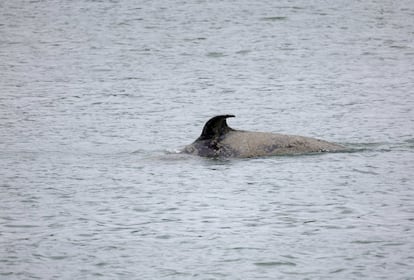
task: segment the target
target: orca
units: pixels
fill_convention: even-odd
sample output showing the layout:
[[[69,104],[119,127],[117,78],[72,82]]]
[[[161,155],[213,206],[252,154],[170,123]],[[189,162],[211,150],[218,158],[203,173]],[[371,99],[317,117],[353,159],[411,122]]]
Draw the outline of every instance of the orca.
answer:
[[[285,155],[295,155],[313,153],[346,151],[345,147],[341,145],[314,138],[294,135],[289,135],[274,133],[246,131],[242,130],[236,130],[228,126],[226,119],[234,117],[236,115],[218,115],[207,121],[200,136],[191,144],[184,147],[182,151],[184,153],[205,157],[223,158],[232,157],[244,158],[270,156]]]

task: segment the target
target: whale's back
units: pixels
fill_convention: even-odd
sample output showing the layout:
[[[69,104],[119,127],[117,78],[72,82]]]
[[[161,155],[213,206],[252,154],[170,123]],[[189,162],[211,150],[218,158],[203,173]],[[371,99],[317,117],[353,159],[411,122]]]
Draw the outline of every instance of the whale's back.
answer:
[[[230,150],[236,157],[252,157],[278,155],[288,155],[308,153],[340,151],[346,149],[343,146],[314,138],[292,135],[287,135],[274,133],[239,131],[229,131],[220,143],[224,150]]]
[[[206,123],[200,136],[197,140],[188,146],[184,147],[183,152],[207,157],[253,157],[279,155],[288,155],[309,153],[341,151],[346,149],[343,146],[314,138],[292,135],[287,135],[274,133],[256,132],[237,130],[230,128],[227,124],[226,119],[235,115],[220,115],[212,118]]]

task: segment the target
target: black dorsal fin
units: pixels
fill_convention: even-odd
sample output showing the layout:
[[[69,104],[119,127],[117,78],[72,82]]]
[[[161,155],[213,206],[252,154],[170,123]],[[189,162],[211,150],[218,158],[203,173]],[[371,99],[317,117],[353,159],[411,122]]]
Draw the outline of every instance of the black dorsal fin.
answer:
[[[217,138],[225,134],[233,129],[228,126],[226,120],[226,119],[232,117],[236,117],[233,115],[220,115],[212,118],[208,121],[206,123],[204,127],[201,136],[196,140],[203,140]]]

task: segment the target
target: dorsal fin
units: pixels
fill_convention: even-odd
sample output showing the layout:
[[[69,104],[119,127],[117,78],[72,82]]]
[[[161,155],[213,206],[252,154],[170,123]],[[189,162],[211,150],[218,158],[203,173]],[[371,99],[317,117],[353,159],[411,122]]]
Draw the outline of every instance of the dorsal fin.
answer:
[[[208,121],[206,123],[200,136],[197,140],[203,140],[217,138],[224,134],[225,134],[233,129],[228,126],[226,120],[226,119],[232,117],[236,117],[233,115],[220,115],[212,118]]]

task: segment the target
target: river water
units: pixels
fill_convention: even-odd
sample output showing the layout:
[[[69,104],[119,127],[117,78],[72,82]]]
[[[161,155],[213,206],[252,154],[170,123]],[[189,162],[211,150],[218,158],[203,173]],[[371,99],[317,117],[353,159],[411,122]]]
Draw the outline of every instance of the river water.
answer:
[[[414,2],[409,0],[327,1],[201,1],[36,1],[0,1],[0,279],[414,279]],[[217,114],[236,114],[228,123],[238,129],[284,133],[315,137],[349,146],[354,152],[248,159],[213,160],[178,154],[178,150],[198,137],[206,120]]]

